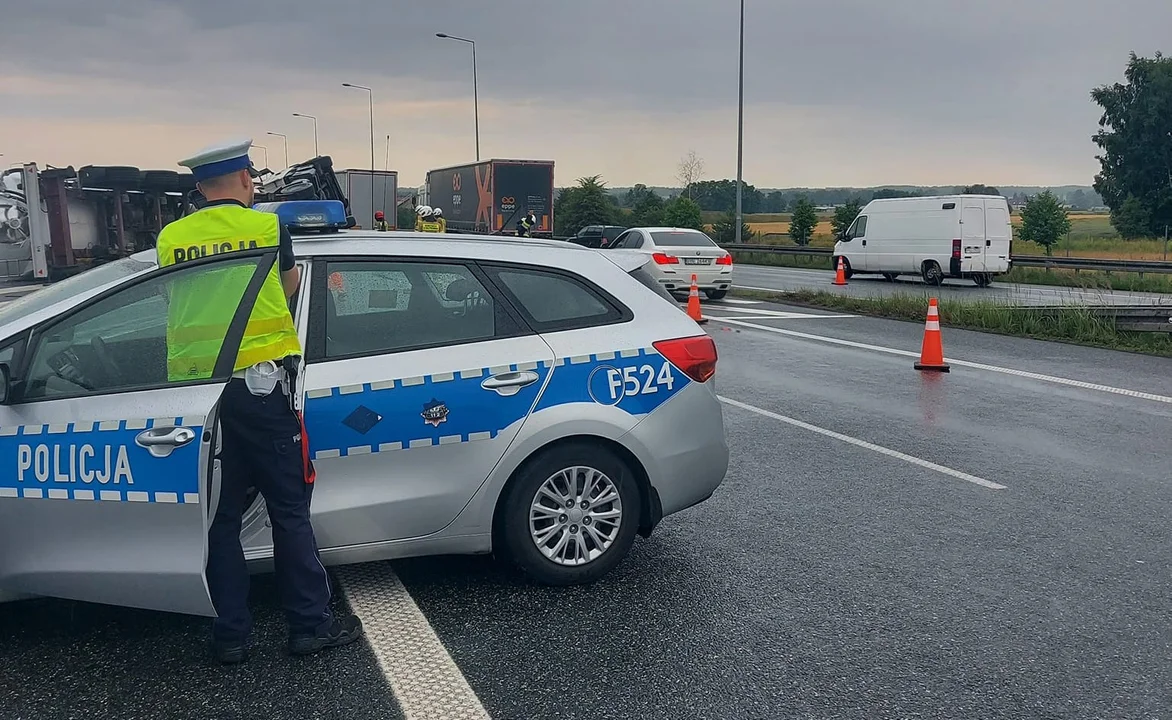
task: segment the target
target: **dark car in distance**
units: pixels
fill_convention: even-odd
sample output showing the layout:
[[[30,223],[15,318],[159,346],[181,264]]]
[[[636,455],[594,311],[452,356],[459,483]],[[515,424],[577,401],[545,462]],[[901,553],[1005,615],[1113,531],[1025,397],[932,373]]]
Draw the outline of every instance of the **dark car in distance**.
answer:
[[[598,225],[589,225],[581,229],[576,235],[569,238],[569,242],[592,248],[605,248],[610,246],[618,236],[629,228],[622,226]]]

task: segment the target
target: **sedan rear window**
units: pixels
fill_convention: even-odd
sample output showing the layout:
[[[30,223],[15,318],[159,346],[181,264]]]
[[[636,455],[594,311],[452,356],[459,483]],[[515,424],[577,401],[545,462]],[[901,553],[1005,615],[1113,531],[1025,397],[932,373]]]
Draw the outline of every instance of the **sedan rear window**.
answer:
[[[653,231],[651,235],[656,245],[668,247],[713,247],[715,243],[703,233],[696,231]]]

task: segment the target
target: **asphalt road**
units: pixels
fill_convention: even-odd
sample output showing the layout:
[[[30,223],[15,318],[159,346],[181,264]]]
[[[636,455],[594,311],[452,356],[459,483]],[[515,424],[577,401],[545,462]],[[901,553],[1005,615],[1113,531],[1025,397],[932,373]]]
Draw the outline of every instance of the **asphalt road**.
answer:
[[[734,268],[734,282],[737,287],[748,289],[781,290],[813,289],[864,297],[887,296],[899,293],[931,294],[939,298],[972,301],[982,300],[1000,302],[1015,305],[1145,305],[1172,304],[1172,296],[1154,293],[1143,293],[1103,290],[1087,290],[1064,287],[994,283],[990,288],[979,288],[972,281],[951,279],[945,281],[942,286],[933,288],[924,284],[920,278],[912,276],[900,276],[894,284],[878,276],[853,276],[846,286],[833,286],[834,273],[829,271],[739,264]]]
[[[1171,490],[1162,449],[1172,427],[1172,360],[950,330],[943,335],[951,374],[920,375],[904,353],[917,351],[923,326],[741,301],[704,306],[721,353],[717,380],[733,459],[728,478],[710,501],[665,521],[611,576],[592,588],[550,589],[522,584],[487,558],[424,558],[391,565],[491,718],[1149,718],[1172,714]],[[203,620],[39,600],[6,606],[0,616],[0,718],[212,717],[335,718],[398,717],[400,711],[378,659],[381,615],[366,618],[376,640],[303,663],[284,658],[271,583],[259,578],[260,657],[237,671],[211,667],[203,656]],[[387,564],[349,570],[379,578]]]

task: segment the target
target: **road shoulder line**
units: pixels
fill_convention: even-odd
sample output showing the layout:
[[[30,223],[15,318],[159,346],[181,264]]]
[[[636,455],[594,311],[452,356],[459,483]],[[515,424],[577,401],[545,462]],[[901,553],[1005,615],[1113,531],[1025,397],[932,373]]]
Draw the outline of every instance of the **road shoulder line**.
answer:
[[[363,620],[366,638],[406,720],[430,720],[434,718],[457,720],[491,720],[488,714],[454,661],[415,602],[387,562],[339,568],[337,573],[353,612]]]
[[[1007,486],[997,483],[957,470],[850,436],[807,423],[802,421],[722,396],[717,396],[722,403],[765,417],[772,419],[865,449],[872,451],[992,490],[1005,490]]]
[[[952,365],[965,367],[1021,377],[1045,382],[1141,399],[1168,404],[1172,404],[1172,397],[1047,375],[952,358],[945,358],[946,362]],[[718,322],[794,337],[860,349],[913,358],[919,358],[919,353],[880,346],[762,325],[733,319],[725,319],[713,314],[712,319]]]

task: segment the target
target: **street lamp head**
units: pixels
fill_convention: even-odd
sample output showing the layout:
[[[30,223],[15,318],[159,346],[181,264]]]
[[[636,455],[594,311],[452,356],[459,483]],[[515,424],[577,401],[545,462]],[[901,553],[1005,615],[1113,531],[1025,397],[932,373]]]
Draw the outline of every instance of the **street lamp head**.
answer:
[[[436,37],[441,38],[448,38],[449,36],[445,33],[436,33]]]

